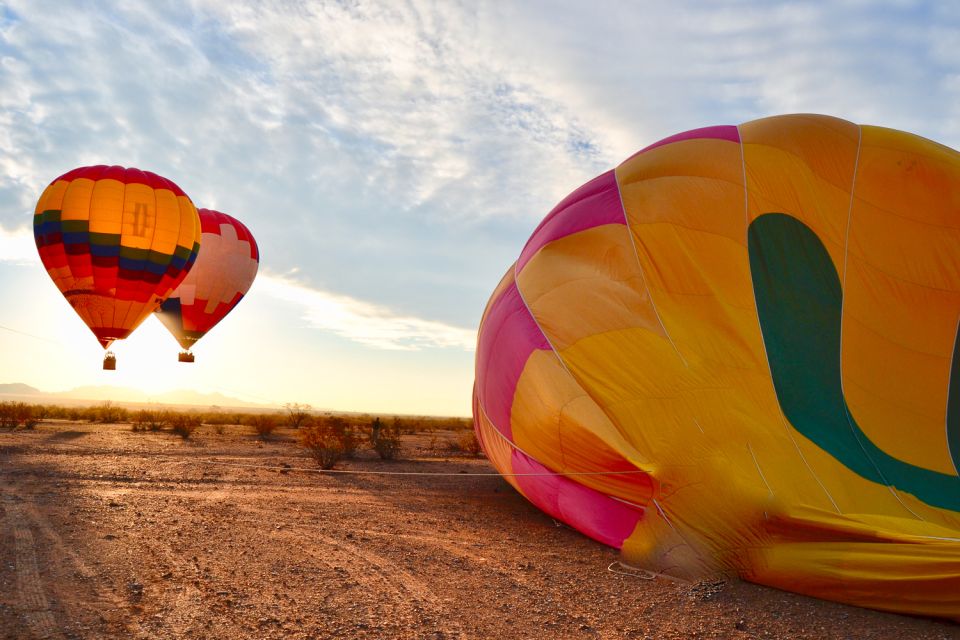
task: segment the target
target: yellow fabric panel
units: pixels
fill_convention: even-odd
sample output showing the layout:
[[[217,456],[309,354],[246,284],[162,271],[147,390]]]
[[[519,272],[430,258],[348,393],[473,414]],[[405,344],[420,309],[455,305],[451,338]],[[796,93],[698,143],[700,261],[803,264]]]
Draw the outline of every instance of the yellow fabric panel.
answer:
[[[804,468],[809,470],[809,475],[804,474],[805,481],[809,485],[807,494],[797,491],[795,503],[819,508],[826,512],[849,514],[873,512],[887,513],[903,518],[914,518],[918,508],[911,505],[888,486],[868,481],[841,464],[833,457],[801,434],[795,432],[784,416],[783,422],[789,429],[799,453],[802,457]],[[825,496],[829,496],[829,504],[823,501],[813,502],[808,500],[811,491],[823,491]],[[791,473],[790,469],[779,469],[779,473]]]
[[[177,240],[177,244],[188,249],[192,249],[195,243],[199,243],[201,239],[201,228],[198,215],[195,207],[191,200],[184,196],[177,196],[180,215],[180,222],[179,235]]]
[[[179,203],[176,196],[170,191],[166,189],[156,189],[155,194],[157,213],[157,223],[155,232],[152,239],[151,249],[155,252],[166,255],[173,255],[183,222],[180,214]]]
[[[951,359],[957,320],[960,315],[960,291],[908,283],[890,276],[869,263],[855,256],[851,253],[848,258],[847,276],[844,283],[844,335],[858,327],[883,339],[893,348],[907,350],[947,360]],[[856,225],[852,231],[856,234]]]
[[[90,205],[94,184],[93,180],[85,179],[76,179],[70,182],[64,194],[61,209],[61,220],[89,220],[90,214]]]
[[[561,350],[598,330],[608,330],[640,326],[655,333],[663,334],[637,266],[635,254],[625,225],[611,224],[591,228],[556,240],[546,245],[527,263],[516,281],[532,314],[555,348]]]
[[[739,187],[743,184],[740,146],[729,141],[713,139],[692,139],[658,147],[632,157],[616,168],[616,176],[621,188],[621,196],[628,213],[644,214],[637,211],[636,203],[632,202],[629,185],[659,178],[698,178],[708,180],[692,187],[710,189],[717,187],[706,181],[726,182]],[[670,214],[681,216],[676,221],[685,220],[693,227],[711,229],[713,224],[707,216],[684,214]],[[655,213],[651,220],[664,220]],[[740,190],[740,203],[744,197]],[[700,204],[706,206],[706,200]],[[661,214],[666,210],[660,208]]]
[[[862,606],[903,613],[956,618],[960,607],[960,542],[929,540],[922,543],[905,543],[868,541],[858,542],[842,540],[838,541],[783,541],[752,550],[748,571],[743,574],[747,579],[783,589]]]
[[[848,276],[844,284],[843,369],[845,390],[853,413],[867,435],[884,450],[903,461],[951,475],[956,473],[945,442],[946,398],[960,306],[960,251],[960,227],[957,222],[959,188],[949,186],[960,184],[960,167],[948,161],[946,148],[916,136],[877,127],[864,127],[859,172],[851,218]],[[904,429],[909,429],[910,438],[903,438]]]
[[[70,182],[62,180],[57,180],[56,182],[48,186],[42,194],[35,209],[35,213],[39,213],[50,210],[61,210],[64,195]]]
[[[614,469],[621,471],[641,470],[644,464],[604,413],[563,368],[554,352],[537,350],[530,355],[518,382],[511,414],[511,423],[514,442],[524,452],[554,471],[597,473]],[[614,495],[635,503],[645,504],[651,493],[638,485],[639,478],[623,475],[580,476],[577,482],[609,495]]]
[[[957,151],[916,135],[877,126],[862,125],[862,144],[858,184],[856,195],[858,201],[868,203],[907,219],[924,224],[960,230],[960,218],[955,214],[960,208],[960,194],[956,187],[958,177]],[[868,191],[862,188],[868,184]]]
[[[117,235],[121,234],[121,228],[124,198],[124,184],[116,180],[111,179],[97,180],[92,189],[92,198],[89,202],[90,208],[90,231],[96,233],[104,233]]]
[[[766,363],[754,309],[730,305],[728,300],[741,297],[733,283],[737,277],[749,277],[745,247],[735,245],[724,239],[697,231],[673,228],[659,233],[666,225],[645,226],[645,238],[638,250],[645,265],[657,263],[664,253],[689,251],[693,254],[723,256],[720,266],[710,272],[694,260],[675,260],[673,272],[686,275],[690,289],[726,277],[730,280],[724,286],[692,293],[660,288],[655,283],[663,285],[668,276],[649,277],[651,292],[658,314],[672,341],[687,362],[698,359],[713,360],[731,368],[766,369]],[[726,338],[717,340],[719,334]]]
[[[880,206],[861,199],[865,195],[872,199],[882,197],[871,192],[879,186],[869,170],[870,162],[864,162],[859,173],[852,216],[849,259],[859,259],[900,282],[954,291],[960,270],[960,258],[954,248],[960,237],[960,229],[928,224],[908,218],[899,211],[891,208],[897,204],[893,201]],[[860,155],[868,158],[870,150],[865,148]]]
[[[486,455],[495,468],[501,473],[510,475],[513,471],[511,460],[513,446],[499,433],[486,416],[481,407],[478,415],[476,424],[479,428],[479,437]],[[520,490],[515,478],[509,476],[505,478],[515,489]]]
[[[140,183],[125,184],[121,242],[122,247],[149,250],[157,223],[157,212],[156,199],[152,188]]]
[[[850,206],[850,190],[853,183],[860,131],[857,125],[832,118],[804,115],[754,121],[740,126],[748,193],[748,221],[769,212],[787,213],[800,220],[813,230],[825,245],[833,260],[839,274],[843,275],[844,253]]]
[[[845,397],[852,413],[863,430],[881,449],[906,462],[952,475],[955,471],[945,443],[945,424],[950,361],[948,356],[939,357],[904,348],[854,321],[844,323],[843,347],[844,357],[843,377]],[[904,438],[904,429],[909,429],[910,437]]]

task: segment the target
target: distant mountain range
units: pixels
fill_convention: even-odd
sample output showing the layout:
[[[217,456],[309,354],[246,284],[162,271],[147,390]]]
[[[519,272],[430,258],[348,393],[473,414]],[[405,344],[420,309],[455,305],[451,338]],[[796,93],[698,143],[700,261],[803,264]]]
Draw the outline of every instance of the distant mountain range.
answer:
[[[84,401],[91,402],[110,401],[120,403],[145,404],[190,405],[206,407],[212,406],[242,408],[266,407],[267,405],[248,402],[219,393],[203,393],[191,390],[177,390],[156,394],[150,394],[138,389],[113,386],[84,386],[61,392],[45,392],[23,383],[0,384],[0,400],[15,399],[31,402],[50,402],[57,403],[63,401],[73,404]]]

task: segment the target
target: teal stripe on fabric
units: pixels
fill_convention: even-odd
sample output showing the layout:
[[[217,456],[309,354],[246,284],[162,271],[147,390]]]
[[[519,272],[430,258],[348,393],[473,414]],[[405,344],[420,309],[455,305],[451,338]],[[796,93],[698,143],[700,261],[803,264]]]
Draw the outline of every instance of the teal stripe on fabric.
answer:
[[[47,222],[60,222],[62,213],[61,210],[46,210],[34,215],[34,224],[37,225]]]
[[[90,243],[93,245],[107,247],[107,246],[114,247],[114,246],[119,247],[121,243],[121,234],[115,234],[95,232],[89,233]]]
[[[947,438],[948,447],[955,470],[960,474],[960,326],[959,324],[952,358],[946,420]]]
[[[827,250],[811,229],[794,217],[780,213],[767,213],[755,219],[748,229],[749,261],[760,323],[777,397],[783,412],[795,429],[856,474],[871,481],[892,486],[934,507],[960,511],[960,478],[913,465],[897,459],[875,445],[862,430],[850,412],[842,392],[840,343],[842,311],[842,285]],[[948,415],[960,409],[951,393]],[[911,425],[902,425],[904,438],[909,437]]]
[[[64,233],[83,233],[89,231],[89,220],[61,220],[61,231]]]

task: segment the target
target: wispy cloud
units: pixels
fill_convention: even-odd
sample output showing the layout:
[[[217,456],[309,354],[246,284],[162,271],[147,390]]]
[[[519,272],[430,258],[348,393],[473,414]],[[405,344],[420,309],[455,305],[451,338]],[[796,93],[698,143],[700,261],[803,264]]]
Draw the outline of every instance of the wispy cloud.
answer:
[[[0,18],[0,226],[21,227],[46,181],[77,165],[104,161],[141,166],[175,179],[200,206],[217,207],[244,220],[257,236],[270,267],[280,274],[298,266],[304,285],[381,304],[406,315],[466,326],[475,320],[504,267],[512,262],[539,219],[568,192],[652,141],[686,129],[793,111],[819,112],[910,130],[955,147],[960,143],[960,63],[953,53],[960,38],[960,17],[950,5],[908,1],[775,3],[753,0],[719,4],[685,0],[661,4],[608,0],[601,11],[578,2],[437,2],[428,0],[321,3],[292,0],[226,3],[212,0],[148,3],[120,0],[92,5],[39,0],[8,0]]]
[[[453,348],[471,351],[475,348],[477,335],[474,331],[434,321],[398,314],[382,306],[344,296],[312,288],[290,277],[261,273],[256,282],[257,292],[301,307],[303,319],[316,329],[327,331],[364,345],[380,349],[413,351],[428,348]]]

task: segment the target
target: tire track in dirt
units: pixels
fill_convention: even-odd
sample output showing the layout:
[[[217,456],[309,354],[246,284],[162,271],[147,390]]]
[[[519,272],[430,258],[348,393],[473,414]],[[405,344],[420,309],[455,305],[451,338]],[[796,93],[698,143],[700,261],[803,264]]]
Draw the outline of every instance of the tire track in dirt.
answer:
[[[366,529],[358,532],[363,535],[374,537],[409,540],[421,543],[427,546],[439,549],[451,555],[469,560],[480,566],[497,573],[524,587],[531,587],[530,582],[524,574],[510,569],[499,562],[479,553],[469,550],[456,540],[430,535],[408,534],[393,532],[386,532]]]
[[[286,544],[336,572],[346,570],[348,576],[357,582],[365,592],[372,593],[388,592],[388,604],[411,613],[426,613],[438,621],[443,620],[448,628],[445,632],[447,637],[456,638],[465,637],[460,622],[449,617],[444,603],[425,582],[411,573],[397,567],[392,560],[354,544],[323,534],[309,525],[292,525],[271,532],[271,537],[289,540]],[[234,506],[262,521],[268,521],[275,513],[253,504],[237,502]],[[318,549],[297,544],[305,536],[318,545]],[[372,506],[381,505],[381,501],[366,495],[365,502]],[[362,495],[364,491],[360,490],[355,492]]]
[[[365,550],[359,546],[316,532],[311,532],[311,539],[326,547],[319,553],[311,549],[302,549],[306,554],[335,571],[343,567],[347,567],[348,574],[360,584],[362,588],[375,592],[385,589],[390,593],[390,604],[416,613],[420,609],[439,620],[447,617],[444,623],[452,627],[447,633],[455,638],[463,637],[463,631],[459,622],[446,616],[446,606],[427,584],[409,572],[397,568],[392,561],[376,553]]]
[[[97,572],[92,569],[74,547],[70,546],[54,528],[46,517],[32,503],[25,503],[22,510],[33,526],[44,538],[53,556],[66,560],[75,570],[74,574],[90,589],[89,597],[71,592],[65,594],[58,591],[57,595],[59,602],[74,606],[78,609],[89,609],[92,602],[98,611],[126,611],[128,603],[116,593],[115,588],[99,579]],[[119,620],[114,616],[110,623],[123,629],[123,637],[136,638],[147,638],[144,634],[135,631],[123,620]]]
[[[45,594],[37,560],[35,538],[28,524],[21,501],[11,496],[4,496],[4,510],[9,529],[13,533],[17,592],[17,608],[33,637],[55,640],[64,637],[60,632],[48,600]]]
[[[163,621],[171,627],[174,637],[188,637],[193,628],[200,624],[200,616],[205,612],[200,605],[204,599],[204,592],[193,583],[184,580],[180,585],[167,612],[163,617]],[[157,556],[162,557],[166,565],[179,575],[186,576],[196,571],[196,567],[176,553],[166,545],[153,549]],[[213,503],[222,502],[229,491],[220,484],[220,488],[210,491],[202,492],[201,499],[197,501],[201,508]],[[180,492],[182,496],[193,500],[197,500],[197,491]]]

